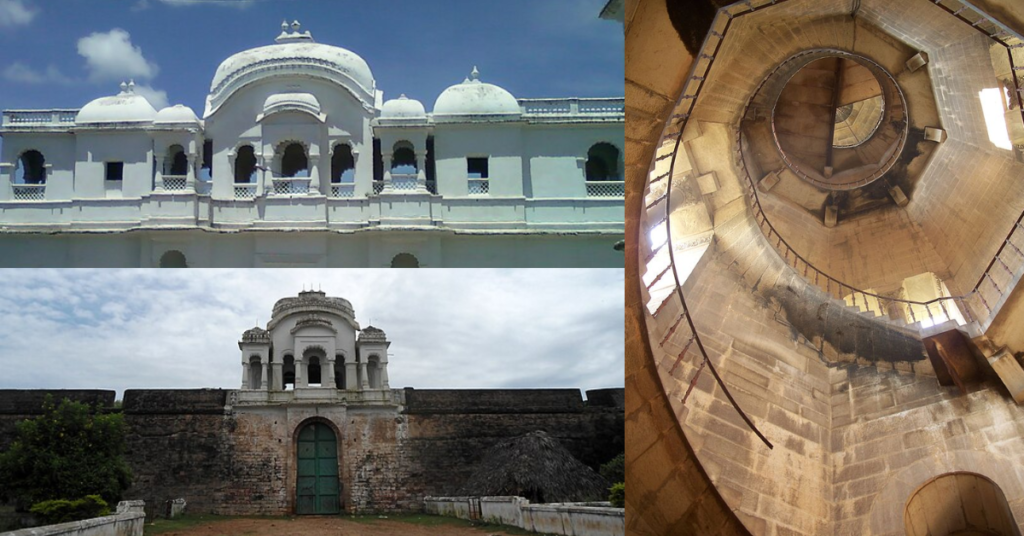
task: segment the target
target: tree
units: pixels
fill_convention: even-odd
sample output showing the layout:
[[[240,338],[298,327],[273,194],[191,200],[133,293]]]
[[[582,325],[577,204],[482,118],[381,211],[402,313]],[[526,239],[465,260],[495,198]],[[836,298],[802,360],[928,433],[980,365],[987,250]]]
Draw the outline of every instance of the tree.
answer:
[[[624,457],[624,453],[621,453],[600,467],[600,474],[609,482],[614,483],[623,482],[625,478]]]
[[[49,394],[43,404],[44,414],[37,418],[18,422],[16,426],[16,438],[7,451],[0,454],[0,482],[5,483],[0,489],[0,499],[14,499],[21,510],[41,501],[59,499],[76,499],[99,494],[107,503],[115,504],[131,483],[131,472],[123,456],[125,449],[125,428],[122,414],[103,414],[87,405],[65,399],[57,406]]]

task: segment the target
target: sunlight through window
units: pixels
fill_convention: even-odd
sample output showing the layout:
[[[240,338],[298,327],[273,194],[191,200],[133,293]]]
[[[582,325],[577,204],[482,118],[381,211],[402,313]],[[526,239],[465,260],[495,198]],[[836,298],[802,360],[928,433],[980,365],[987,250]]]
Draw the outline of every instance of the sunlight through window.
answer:
[[[981,102],[990,140],[996,146],[1003,149],[1012,150],[1012,145],[1008,133],[1006,123],[1003,115],[1004,109],[1002,103],[1003,99],[1001,94],[999,88],[987,88],[978,93]]]

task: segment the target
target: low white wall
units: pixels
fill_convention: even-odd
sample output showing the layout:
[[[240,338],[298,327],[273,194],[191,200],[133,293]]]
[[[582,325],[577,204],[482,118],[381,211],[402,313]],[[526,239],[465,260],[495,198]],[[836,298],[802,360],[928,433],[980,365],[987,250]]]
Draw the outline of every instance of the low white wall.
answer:
[[[0,536],[142,536],[145,517],[143,501],[122,501],[118,506],[116,514],[97,518],[46,526],[31,528],[10,532],[0,533]]]
[[[426,513],[469,519],[480,519],[488,522],[514,526],[535,532],[572,536],[623,536],[625,532],[624,509],[612,508],[605,503],[573,503],[532,505],[523,497],[428,497],[423,501]],[[473,501],[479,501],[479,515],[474,512]]]

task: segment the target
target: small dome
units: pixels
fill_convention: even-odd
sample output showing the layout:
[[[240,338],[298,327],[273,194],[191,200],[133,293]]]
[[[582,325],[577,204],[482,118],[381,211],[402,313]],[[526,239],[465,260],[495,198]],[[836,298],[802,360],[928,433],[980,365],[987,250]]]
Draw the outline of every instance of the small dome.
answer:
[[[95,99],[84,106],[76,116],[76,124],[95,124],[151,122],[156,118],[157,112],[146,98],[134,92],[134,82],[129,84],[121,83],[121,91],[118,95]]]
[[[438,97],[434,105],[433,112],[435,116],[499,115],[512,116],[518,116],[521,112],[520,105],[513,95],[502,88],[492,84],[484,83],[479,80],[479,71],[474,67],[470,77],[460,84],[449,87]]]
[[[386,336],[383,330],[380,329],[373,326],[367,326],[365,329],[361,330],[358,339],[359,342],[367,341],[368,342],[372,342],[377,341],[382,342],[386,341]]]
[[[420,101],[413,99],[409,99],[406,95],[402,94],[399,98],[386,101],[381,108],[381,113],[380,117],[383,119],[400,119],[425,118],[426,114],[424,106]]]
[[[299,111],[308,113],[318,117],[321,113],[321,107],[317,98],[313,95],[309,93],[281,93],[268,96],[264,103],[264,115],[270,115],[276,112],[287,111]]]
[[[270,335],[268,331],[257,326],[244,332],[242,338],[242,342],[249,343],[255,343],[270,342]]]
[[[180,104],[161,109],[156,115],[154,123],[161,124],[177,124],[188,123],[190,124],[199,123],[199,119],[191,108]]]

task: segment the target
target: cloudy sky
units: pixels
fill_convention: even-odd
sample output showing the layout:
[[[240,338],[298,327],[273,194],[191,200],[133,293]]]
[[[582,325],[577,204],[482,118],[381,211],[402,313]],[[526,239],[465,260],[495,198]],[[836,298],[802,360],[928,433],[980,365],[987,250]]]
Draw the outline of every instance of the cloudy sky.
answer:
[[[476,64],[483,80],[501,85],[518,97],[623,96],[624,60],[622,26],[597,17],[606,0],[518,0],[511,2],[468,0],[185,0],[0,0],[0,108],[81,107],[91,99],[116,93],[121,80],[135,78],[139,90],[158,107],[181,102],[201,113],[212,76],[220,62],[238,51],[273,43],[283,19],[300,21],[318,42],[341,46],[360,54],[369,64],[387,99],[403,93],[423,101],[429,110],[442,89],[462,81]]]
[[[331,295],[350,299],[361,327],[371,323],[385,331],[392,342],[389,373],[392,388],[473,388],[566,387],[587,389],[623,386],[624,338],[622,326],[623,270],[342,270],[0,270],[0,371],[0,388],[90,388],[117,389],[119,398],[125,388],[238,388],[241,380],[241,356],[236,343],[244,331],[258,322],[265,327],[275,301],[315,285]]]

